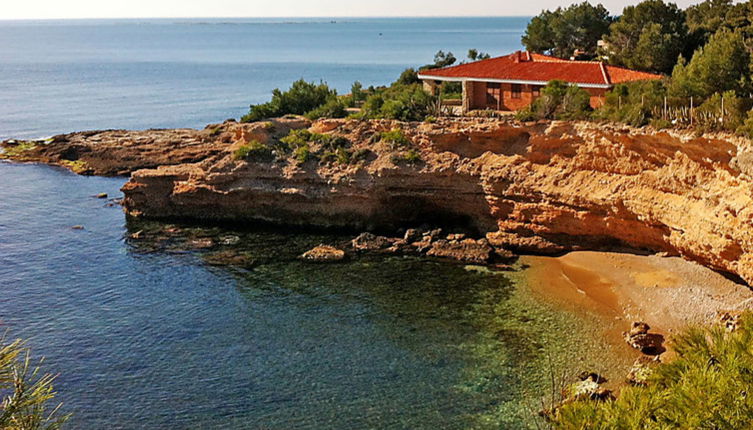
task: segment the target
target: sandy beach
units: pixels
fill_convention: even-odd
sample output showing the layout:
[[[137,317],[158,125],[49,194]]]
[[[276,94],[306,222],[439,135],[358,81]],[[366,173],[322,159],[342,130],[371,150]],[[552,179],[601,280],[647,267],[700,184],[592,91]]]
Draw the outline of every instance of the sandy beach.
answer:
[[[664,257],[657,255],[638,255],[622,253],[588,252],[571,252],[561,257],[526,256],[521,258],[523,264],[529,266],[525,271],[530,287],[544,299],[574,311],[591,313],[603,321],[605,334],[608,342],[623,343],[621,333],[629,328],[632,321],[643,321],[649,324],[653,330],[671,339],[671,335],[686,326],[707,323],[717,320],[721,312],[745,310],[753,308],[753,292],[745,285],[737,283],[714,271],[678,257]]]

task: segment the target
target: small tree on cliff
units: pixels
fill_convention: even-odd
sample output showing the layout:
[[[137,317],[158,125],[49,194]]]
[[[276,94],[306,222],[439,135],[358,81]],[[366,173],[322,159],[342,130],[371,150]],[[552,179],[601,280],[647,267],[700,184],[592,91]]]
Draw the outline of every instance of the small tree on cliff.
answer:
[[[294,82],[287,91],[282,91],[278,89],[273,90],[271,101],[263,104],[255,105],[251,105],[249,113],[241,118],[242,122],[251,122],[291,114],[303,115],[312,111],[328,103],[332,106],[336,105],[337,92],[333,89],[323,82],[317,84],[300,79]],[[344,116],[344,110],[333,110],[331,111],[338,113],[340,117]]]

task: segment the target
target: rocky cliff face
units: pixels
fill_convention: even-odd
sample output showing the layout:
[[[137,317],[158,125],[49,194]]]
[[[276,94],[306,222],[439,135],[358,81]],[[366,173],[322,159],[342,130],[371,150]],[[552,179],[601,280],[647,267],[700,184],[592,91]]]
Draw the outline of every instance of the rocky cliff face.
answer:
[[[522,125],[499,120],[444,120],[431,124],[336,120],[319,121],[311,125],[300,120],[276,121],[270,123],[226,125],[222,132],[233,137],[223,153],[201,162],[136,171],[124,188],[126,209],[132,216],[247,221],[263,220],[276,223],[361,229],[392,228],[414,224],[461,225],[485,235],[493,246],[519,252],[556,253],[568,250],[628,247],[677,254],[717,269],[737,274],[753,284],[753,150],[745,140],[722,136],[701,137],[582,123],[558,122]],[[343,136],[365,155],[361,161],[344,164],[309,161],[302,163],[287,158],[258,162],[234,159],[232,152],[247,141],[275,142],[291,129],[310,126],[312,131]],[[379,138],[381,132],[401,127],[422,159],[411,163],[405,151]]]

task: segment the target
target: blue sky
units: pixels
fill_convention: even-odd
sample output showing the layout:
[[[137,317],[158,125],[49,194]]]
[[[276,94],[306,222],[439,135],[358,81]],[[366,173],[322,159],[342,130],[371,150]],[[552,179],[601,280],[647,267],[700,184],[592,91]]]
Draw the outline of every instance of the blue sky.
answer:
[[[0,19],[84,18],[168,17],[297,17],[320,16],[328,17],[385,16],[479,16],[534,15],[543,9],[549,9],[569,5],[571,1],[555,0],[376,0],[369,1],[357,0],[2,0],[4,4],[0,9]],[[617,0],[603,0],[603,4],[615,14],[620,12],[625,5],[638,3],[637,1]],[[682,0],[676,2],[679,6],[685,7],[698,1]]]

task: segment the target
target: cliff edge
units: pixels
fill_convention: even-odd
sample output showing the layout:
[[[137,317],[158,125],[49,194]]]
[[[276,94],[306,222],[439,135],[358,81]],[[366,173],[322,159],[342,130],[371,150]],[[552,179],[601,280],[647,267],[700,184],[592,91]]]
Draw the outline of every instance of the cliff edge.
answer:
[[[223,125],[227,143],[224,152],[200,162],[136,171],[124,187],[126,211],[132,216],[154,218],[185,218],[205,220],[264,221],[283,224],[361,229],[395,228],[419,223],[461,225],[487,237],[492,246],[518,252],[556,254],[562,251],[627,247],[682,256],[719,270],[735,274],[753,284],[753,149],[748,141],[727,136],[696,136],[582,122],[557,122],[518,124],[503,120],[449,119],[431,123],[401,123],[389,121],[325,120],[311,124],[303,120],[283,119],[264,123]],[[345,138],[361,158],[344,162],[297,158],[280,154],[264,161],[239,158],[237,150],[250,142],[273,145],[293,130],[306,128],[312,132]],[[397,146],[385,138],[391,129],[403,132],[408,146]]]

